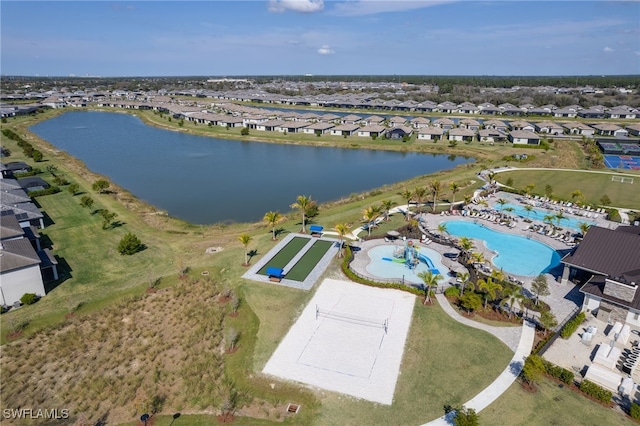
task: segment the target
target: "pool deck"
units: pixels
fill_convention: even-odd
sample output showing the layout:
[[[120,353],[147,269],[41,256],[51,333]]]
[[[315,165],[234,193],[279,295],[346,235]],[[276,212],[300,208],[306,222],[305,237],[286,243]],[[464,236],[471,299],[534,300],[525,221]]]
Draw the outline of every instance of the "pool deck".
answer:
[[[339,240],[331,238],[320,237],[322,238],[313,237],[307,234],[291,233],[280,241],[245,273],[242,278],[248,279],[265,283],[278,285],[305,290],[310,290],[326,269],[329,264],[338,252]],[[333,242],[334,243],[327,251],[313,269],[302,282],[291,280],[284,278],[279,282],[271,281],[267,275],[263,275],[258,273],[267,263],[295,237],[300,237],[309,239],[309,241],[288,263],[283,269],[286,277],[286,274],[311,247],[315,241],[321,240]]]

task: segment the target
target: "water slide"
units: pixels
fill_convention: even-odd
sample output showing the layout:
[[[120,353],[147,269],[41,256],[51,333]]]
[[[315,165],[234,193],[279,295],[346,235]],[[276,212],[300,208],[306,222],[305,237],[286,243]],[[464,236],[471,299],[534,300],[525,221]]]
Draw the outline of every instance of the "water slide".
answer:
[[[431,260],[431,259],[424,255],[425,254],[418,253],[418,255],[419,259],[425,263],[431,271],[432,273],[437,274],[439,273],[439,270],[435,268],[435,266]]]

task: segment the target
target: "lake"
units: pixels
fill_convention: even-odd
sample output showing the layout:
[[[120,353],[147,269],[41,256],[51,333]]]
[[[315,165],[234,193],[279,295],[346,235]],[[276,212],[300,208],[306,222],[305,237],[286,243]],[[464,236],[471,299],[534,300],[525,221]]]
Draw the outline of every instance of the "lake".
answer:
[[[139,118],[128,114],[74,110],[30,127],[31,131],[60,149],[81,160],[94,172],[102,174],[137,197],[176,217],[195,224],[254,221],[261,220],[265,212],[272,210],[287,213],[298,195],[307,195],[320,202],[336,200],[346,196],[473,161],[467,158],[443,155],[301,146],[220,139],[165,130],[146,125]],[[329,228],[335,224],[323,224]],[[260,132],[252,131],[253,137]]]

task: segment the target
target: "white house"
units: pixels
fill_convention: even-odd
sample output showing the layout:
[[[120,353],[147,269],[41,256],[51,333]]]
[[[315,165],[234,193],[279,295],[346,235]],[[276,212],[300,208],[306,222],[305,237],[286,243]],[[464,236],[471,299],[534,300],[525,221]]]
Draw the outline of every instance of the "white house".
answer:
[[[515,130],[509,133],[509,140],[514,144],[540,145],[540,140],[539,136],[534,133],[530,131],[524,130]]]
[[[20,239],[4,241],[0,244],[0,254],[2,257],[2,262],[0,262],[0,304],[8,306],[12,305],[19,301],[22,296],[27,293],[33,293],[39,296],[45,296],[45,290],[40,268],[41,259],[26,238]]]

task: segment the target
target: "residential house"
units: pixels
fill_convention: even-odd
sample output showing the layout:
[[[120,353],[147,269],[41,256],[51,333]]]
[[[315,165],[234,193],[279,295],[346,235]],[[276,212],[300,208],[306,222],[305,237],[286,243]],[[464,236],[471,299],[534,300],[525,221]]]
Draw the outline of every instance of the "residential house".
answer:
[[[464,102],[459,105],[458,104],[457,112],[464,114],[477,114],[480,112],[480,108],[474,104],[470,102]]]
[[[0,163],[0,178],[8,178],[13,179],[15,173],[24,173],[29,172],[32,170],[31,166],[24,162],[15,161],[17,162]]]
[[[498,130],[490,129],[482,129],[478,131],[478,140],[482,142],[488,142],[492,143],[497,142],[504,142],[508,140],[507,134]]]
[[[514,144],[540,145],[540,137],[532,131],[524,130],[515,130],[510,132],[509,136],[509,140]]]
[[[563,123],[562,126],[565,129],[565,133],[572,134],[582,135],[586,137],[592,137],[595,133],[595,129],[583,123],[577,122],[572,122],[570,123]]]
[[[349,114],[351,115],[343,116],[341,119],[341,123],[344,124],[348,124],[352,125],[361,122],[363,117],[353,114]]]
[[[342,124],[335,127],[330,130],[331,135],[346,136],[350,136],[354,134],[360,127],[358,125],[354,124]]]
[[[501,113],[501,110],[493,104],[486,102],[488,103],[483,103],[478,105],[479,112],[482,114],[491,115],[497,115]]]
[[[416,129],[419,129],[424,128],[429,126],[431,122],[428,118],[422,117],[416,117],[410,121],[411,126]]]
[[[407,121],[408,120],[404,117],[395,116],[390,118],[389,117],[388,122],[390,127],[395,127],[404,125]]]
[[[448,139],[451,141],[458,141],[471,142],[475,136],[475,132],[466,128],[454,128],[448,131]]]
[[[451,129],[455,127],[455,122],[452,120],[448,118],[437,118],[439,119],[435,119],[432,123],[433,126],[442,128],[442,129],[446,131]]]
[[[270,120],[263,122],[257,123],[255,124],[255,128],[256,130],[265,131],[276,131],[276,129],[281,127],[285,122],[282,120],[276,119],[274,120]]]
[[[447,101],[441,103],[437,105],[437,109],[439,112],[448,113],[452,113],[456,111],[457,109],[457,105],[452,102]]]
[[[378,137],[382,135],[387,129],[386,127],[378,125],[369,125],[361,127],[357,130],[357,135],[363,137]]]
[[[556,123],[549,121],[540,122],[534,123],[534,128],[536,132],[540,133],[544,133],[554,135],[559,135],[563,134],[564,130],[562,126]]]
[[[458,126],[462,128],[468,129],[473,131],[477,131],[481,126],[481,125],[477,120],[464,118],[466,119],[464,119],[459,120]]]
[[[282,132],[286,132],[287,134],[298,133],[303,132],[303,129],[307,127],[309,123],[301,121],[289,121],[285,120],[278,126],[274,128],[275,131]]]
[[[572,280],[583,284],[580,290],[584,295],[582,310],[595,313],[600,320],[607,322],[618,321],[640,327],[640,292],[638,288],[640,278],[640,226],[621,226],[614,230],[595,226],[591,226],[582,241],[571,253],[563,257],[564,270],[562,276],[562,284]]]
[[[336,125],[332,123],[318,122],[307,125],[302,129],[303,133],[310,134],[323,134],[330,133],[330,130],[334,128]]]
[[[524,121],[518,120],[520,121],[513,121],[508,123],[509,125],[509,129],[513,131],[514,130],[522,130],[526,131],[533,132],[535,131],[535,127],[530,123]]]
[[[400,140],[406,137],[410,137],[413,132],[413,128],[408,126],[400,125],[386,131],[385,134],[386,137],[393,140]]]
[[[596,134],[603,136],[624,137],[628,136],[628,131],[614,124],[608,123],[601,123],[592,126],[595,130]]]
[[[554,109],[553,116],[555,117],[568,118],[575,118],[577,115],[579,108],[579,107],[574,105],[572,106],[568,106],[563,108],[559,108],[555,110]]]
[[[506,132],[508,128],[507,124],[505,122],[498,120],[493,119],[491,120],[484,121],[483,125],[485,129],[489,129],[498,130],[502,132]]]
[[[385,120],[384,118],[376,115],[372,115],[365,118],[360,122],[364,125],[382,125],[382,124]]]
[[[629,125],[625,126],[625,128],[628,132],[629,135],[636,136],[640,136],[640,124],[631,124],[633,125]]]
[[[606,117],[605,110],[604,106],[599,105],[597,106],[593,106],[586,109],[579,110],[577,113],[578,117],[590,119],[602,119]]]
[[[419,129],[418,136],[418,140],[431,140],[436,141],[441,139],[444,133],[444,129],[437,127],[424,127]]]
[[[635,119],[637,116],[637,111],[630,108],[630,107],[622,105],[624,106],[620,106],[612,108],[605,113],[606,118],[619,119]]]
[[[525,110],[524,112],[521,108],[515,106],[515,105],[508,103],[503,103],[498,106],[499,111],[500,110],[501,115],[516,116],[520,116],[525,114]]]

